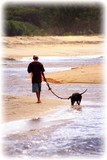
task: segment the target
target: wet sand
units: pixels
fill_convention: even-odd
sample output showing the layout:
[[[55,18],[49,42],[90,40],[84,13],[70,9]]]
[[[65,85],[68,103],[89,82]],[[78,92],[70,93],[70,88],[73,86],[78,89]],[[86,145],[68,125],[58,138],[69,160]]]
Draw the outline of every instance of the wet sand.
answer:
[[[49,102],[48,99],[43,99],[44,105],[43,104],[37,108],[34,104],[35,103],[33,98],[26,96],[27,100],[23,102],[24,97],[12,97],[13,99],[10,104],[13,104],[13,108],[17,111],[21,108],[21,113],[22,117],[16,114],[20,119],[14,120],[16,121],[10,119],[10,122],[4,123],[3,126],[4,131],[3,138],[3,153],[9,157],[19,157],[40,158],[44,159],[44,157],[51,159],[55,158],[59,159],[72,158],[70,157],[77,158],[100,158],[104,153],[104,128],[103,124],[104,122],[104,118],[103,111],[104,113],[103,98],[103,94],[102,87],[104,87],[100,85],[90,84],[85,86],[80,84],[77,84],[80,86],[80,90],[82,90],[82,87],[88,88],[88,92],[84,95],[82,101],[81,106],[70,107],[70,101],[64,102],[66,101],[56,101],[56,98]],[[40,118],[35,117],[36,110]],[[11,101],[11,97],[7,96],[6,98]],[[76,89],[78,85],[72,85],[72,87],[75,86],[74,89]],[[29,112],[25,113],[26,107]],[[51,105],[52,101],[56,106]],[[13,115],[12,111],[9,113]],[[18,102],[20,106],[17,106]],[[9,101],[7,102],[9,106]],[[31,112],[32,108],[34,110]],[[12,109],[12,106],[9,107]],[[24,120],[24,116],[26,117]]]
[[[33,96],[34,97],[26,96],[5,96],[3,100],[4,100],[4,105],[5,107],[3,111],[4,111],[4,115],[3,117],[5,122],[17,120],[22,119],[31,119],[35,118],[33,119],[40,117],[45,116],[51,113],[51,112],[55,112],[55,109],[60,108],[62,106],[67,104],[67,102],[65,101],[61,101],[56,99],[42,98],[42,103],[36,103],[36,95],[35,97]]]

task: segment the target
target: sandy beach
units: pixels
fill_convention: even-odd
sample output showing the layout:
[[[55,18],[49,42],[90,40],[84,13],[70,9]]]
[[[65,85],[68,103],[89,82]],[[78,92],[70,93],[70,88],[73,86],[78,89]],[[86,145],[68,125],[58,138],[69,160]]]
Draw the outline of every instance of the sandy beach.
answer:
[[[104,87],[104,52],[104,37],[100,35],[98,36],[85,36],[43,37],[3,37],[3,55],[2,53],[3,60],[3,104],[2,108],[3,142],[3,154],[10,157],[27,157],[25,156],[36,158],[57,158],[61,159],[66,157],[70,159],[74,156],[79,157],[96,157],[104,154],[104,144],[103,140],[104,132],[103,124],[104,118],[103,111],[104,113]],[[70,100],[65,100],[59,99],[49,91],[45,82],[42,83],[41,99],[42,103],[36,103],[36,97],[31,90],[31,80],[27,71],[27,67],[31,60],[34,54],[39,56],[45,66],[45,72],[47,80],[55,93],[61,97],[67,98],[76,92],[82,93],[84,90],[88,89],[83,96],[82,101],[80,106],[76,105],[72,108]]]
[[[41,36],[33,37],[4,37],[3,40],[3,46],[4,44],[3,53],[3,57],[8,58],[18,59],[19,58],[28,56],[28,57],[33,55],[36,54],[39,56],[77,56],[82,55],[80,56],[93,55],[102,55],[103,53],[102,51],[104,46],[103,41],[104,43],[104,37],[100,35],[98,36],[51,36],[39,37]],[[87,47],[90,52],[90,53],[86,51]]]
[[[3,40],[3,52],[2,57],[8,59],[19,59],[23,57],[32,57],[33,54],[37,54],[39,56],[71,56],[91,56],[96,55],[103,56],[103,42],[104,40],[102,36],[69,36],[59,37],[55,36],[57,37],[4,37]],[[6,121],[9,121],[17,119],[35,116],[39,116],[46,111],[56,107],[57,106],[62,105],[66,102],[62,102],[51,99],[44,99],[42,104],[39,105],[35,104],[35,102],[34,97],[11,97],[11,95],[8,96],[4,98],[5,102],[4,116]],[[104,68],[104,64],[97,64],[93,65],[83,66],[69,70],[57,72],[51,74],[47,74],[46,76],[49,82],[58,84],[75,83],[79,83],[84,84],[82,83],[95,84],[100,84],[104,83],[104,78],[103,74]],[[32,107],[29,107],[30,104],[32,104]]]
[[[104,83],[104,77],[103,73],[104,69],[104,65],[93,65],[89,66],[85,66],[77,68],[75,68],[71,70],[64,71],[51,74],[48,75],[47,78],[48,81],[54,83],[86,83],[95,84]]]

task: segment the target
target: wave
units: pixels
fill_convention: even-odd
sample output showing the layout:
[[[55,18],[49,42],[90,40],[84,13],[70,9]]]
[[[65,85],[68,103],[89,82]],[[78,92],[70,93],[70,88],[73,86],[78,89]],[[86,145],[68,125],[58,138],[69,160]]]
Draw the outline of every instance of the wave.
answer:
[[[97,58],[101,59],[104,57],[100,55],[94,55],[92,56],[62,56],[64,57],[60,56],[40,56],[39,59],[40,61],[45,62],[61,62],[68,61],[69,62],[75,60],[85,60],[96,59]],[[32,61],[33,60],[32,57],[21,57],[23,58],[19,59],[19,61],[28,62]]]
[[[94,55],[90,56],[40,56],[39,59],[40,61],[45,62],[59,62],[60,61],[61,62],[74,60],[78,60],[85,59],[83,60],[93,59],[100,58],[98,59],[103,59],[104,56],[98,55]],[[5,57],[4,56],[3,61],[16,61],[29,62],[33,60],[32,57],[27,57],[17,58]]]

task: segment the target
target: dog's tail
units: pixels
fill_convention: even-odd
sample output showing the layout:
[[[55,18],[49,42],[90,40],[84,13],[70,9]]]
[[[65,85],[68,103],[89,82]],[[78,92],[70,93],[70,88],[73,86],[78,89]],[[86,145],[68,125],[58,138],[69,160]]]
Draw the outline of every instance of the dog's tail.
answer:
[[[85,93],[87,90],[87,88],[85,91],[81,93],[81,95]]]

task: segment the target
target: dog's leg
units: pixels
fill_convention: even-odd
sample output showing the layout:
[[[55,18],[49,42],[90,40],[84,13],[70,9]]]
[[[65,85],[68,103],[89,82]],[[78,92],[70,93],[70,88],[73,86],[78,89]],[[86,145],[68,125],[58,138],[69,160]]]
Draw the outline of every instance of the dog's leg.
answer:
[[[80,101],[77,101],[77,104],[80,105]]]
[[[72,107],[74,105],[75,101],[71,100]]]

